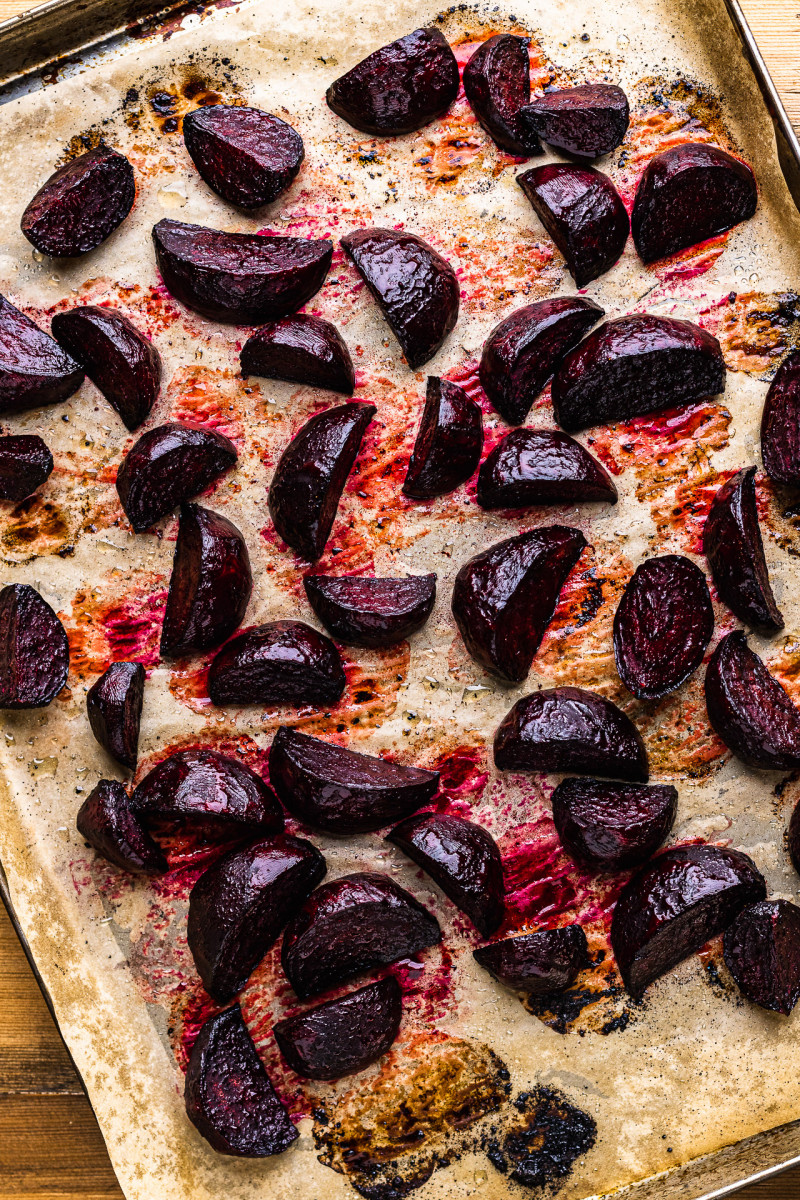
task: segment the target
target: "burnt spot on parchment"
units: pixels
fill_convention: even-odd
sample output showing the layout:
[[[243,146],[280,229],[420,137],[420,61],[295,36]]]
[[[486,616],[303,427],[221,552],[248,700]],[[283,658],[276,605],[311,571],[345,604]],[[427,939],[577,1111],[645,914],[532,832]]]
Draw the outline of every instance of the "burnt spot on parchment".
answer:
[[[570,1173],[576,1160],[587,1153],[596,1142],[597,1124],[590,1115],[571,1103],[560,1093],[549,1088],[540,1087],[516,1097],[511,1107],[512,1112],[505,1131],[487,1142],[485,1149],[490,1162],[500,1171],[525,1187],[539,1187],[556,1184]]]
[[[522,1002],[527,1011],[557,1032],[563,1034],[578,1033],[581,1037],[588,1033],[610,1034],[625,1031],[638,1014],[643,1002],[633,1000],[624,989],[619,974],[605,952],[601,951],[596,956],[592,967],[583,973],[572,986],[558,993],[524,996]]]

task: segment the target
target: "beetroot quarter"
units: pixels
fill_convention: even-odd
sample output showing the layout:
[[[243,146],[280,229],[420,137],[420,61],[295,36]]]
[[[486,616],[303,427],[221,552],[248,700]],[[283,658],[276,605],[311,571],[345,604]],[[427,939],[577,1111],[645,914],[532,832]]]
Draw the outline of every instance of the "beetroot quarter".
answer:
[[[47,333],[0,295],[0,413],[20,412],[67,400],[80,386],[85,375],[78,363]]]
[[[28,241],[43,254],[55,257],[74,257],[95,249],[120,225],[132,208],[135,196],[135,182],[131,164],[123,155],[105,145],[101,145],[73,159],[54,172],[29,203],[22,216],[21,229]]]
[[[800,908],[783,899],[761,901],[744,908],[724,934],[723,947],[725,963],[743,994],[760,1007],[788,1016],[800,998]]]
[[[35,589],[25,584],[9,584],[0,591],[0,709],[25,709],[47,706],[66,684],[69,665],[69,646],[65,630],[57,615]]]
[[[168,869],[168,863],[158,844],[152,839],[142,823],[129,808],[127,791],[119,781],[101,780],[82,804],[77,816],[77,827],[80,834],[102,857],[116,866],[133,873],[165,873]]]
[[[623,142],[629,123],[629,104],[624,91],[615,85],[599,83],[581,85],[571,88],[548,91],[523,108],[520,114],[520,123],[547,143],[579,158],[593,159],[610,152]]]
[[[304,622],[284,620],[258,626],[231,639],[213,660],[208,676],[209,696],[215,705],[287,704],[297,708],[333,704],[341,697],[347,682],[339,652],[332,641]]]
[[[304,156],[302,137],[289,125],[278,117],[251,107],[219,104],[202,107],[186,114],[183,120],[183,137],[188,152],[202,178],[223,200],[247,210],[256,209],[275,200],[287,189],[298,173]]]
[[[509,34],[497,34],[484,41],[472,55],[464,68],[463,81],[466,96],[481,125],[500,148],[513,156],[526,157],[543,153],[540,142],[532,126],[520,119],[520,110],[530,100],[530,66],[529,49],[530,39]]]
[[[242,376],[247,377],[251,375],[297,383],[316,388],[321,388],[351,395],[355,385],[354,367],[349,351],[341,335],[334,325],[318,317],[307,314],[295,314],[264,326],[249,337],[242,349],[240,357]]]
[[[678,791],[671,785],[649,786],[592,779],[567,778],[558,785],[552,795],[553,819],[561,842],[567,852],[579,862],[600,870],[618,870],[638,865],[647,860],[664,841],[674,822],[678,798]]]
[[[436,595],[436,573],[400,578],[378,578],[358,576],[344,576],[306,575],[303,581],[307,597],[318,618],[339,642],[374,648],[390,646],[410,636],[425,624],[434,606]]]
[[[429,376],[424,409],[402,490],[404,495],[417,500],[426,500],[452,491],[471,477],[479,464],[483,441],[483,425],[480,407],[458,386],[444,379]]]
[[[477,949],[473,953],[474,960],[502,984],[530,995],[541,995],[564,990],[576,980],[581,971],[590,964],[586,935],[578,924],[551,929],[540,930],[508,938]]]
[[[478,476],[477,499],[480,506],[487,510],[524,508],[532,506],[594,502],[617,503],[617,490],[610,475],[580,443],[560,431],[524,428],[513,430],[501,439],[483,462]]]
[[[0,500],[20,501],[28,497],[48,479],[53,469],[53,459],[52,454],[43,439],[37,435],[0,435]]]
[[[88,691],[86,700],[89,723],[95,739],[109,754],[124,766],[133,771],[136,765],[145,680],[145,670],[140,662],[114,662]]]
[[[764,468],[769,478],[779,483],[800,487],[800,351],[794,350],[782,362],[769,388],[763,410],[761,428],[761,445]]]

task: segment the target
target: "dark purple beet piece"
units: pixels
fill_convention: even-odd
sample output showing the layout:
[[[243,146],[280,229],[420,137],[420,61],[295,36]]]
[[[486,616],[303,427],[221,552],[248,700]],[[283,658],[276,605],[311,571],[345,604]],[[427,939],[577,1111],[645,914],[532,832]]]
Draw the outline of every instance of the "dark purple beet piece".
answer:
[[[138,330],[126,316],[107,307],[82,306],[54,315],[51,326],[54,337],[76,360],[122,420],[128,430],[133,431],[145,421],[158,398],[161,379],[161,360],[155,345]]]
[[[269,511],[278,534],[292,549],[311,563],[321,556],[329,537],[342,492],[368,426],[377,410],[374,405],[357,402],[350,402],[316,413],[299,430],[282,454],[271,481],[268,496]]]
[[[682,555],[665,555],[648,559],[637,567],[622,596],[614,616],[613,639],[617,669],[625,686],[639,699],[658,699],[675,690],[688,679],[702,662],[714,629],[714,612],[705,575],[692,561]]]
[[[559,687],[539,691],[519,700],[500,724],[494,737],[494,755],[497,768],[503,770],[594,774],[636,782],[648,782],[647,754],[641,735],[628,716],[611,701],[595,693],[575,687]]]
[[[133,770],[136,764],[145,679],[144,667],[139,662],[114,662],[96,681],[87,693],[87,714],[92,733],[99,744],[114,758],[124,766]]]
[[[486,510],[522,508],[531,506],[602,501],[616,504],[617,490],[609,474],[580,443],[560,431],[522,428],[513,430],[499,442],[482,463],[478,478],[477,501]]]
[[[601,326],[570,352],[557,370],[552,383],[552,397],[555,416],[560,427],[572,432],[594,425],[619,421],[684,404],[722,392],[725,386],[726,368],[719,343],[713,335],[688,321],[648,314],[635,314],[610,321]]]
[[[67,163],[55,171],[27,205],[21,220],[21,228],[24,235],[39,252],[53,257],[73,257],[95,249],[120,225],[132,208],[135,196],[134,174],[130,163],[122,154],[102,144]]]
[[[356,129],[378,136],[409,133],[431,122],[445,113],[457,96],[459,85],[459,71],[456,59],[448,43],[440,31],[434,28],[421,28],[375,51],[330,85],[326,93],[326,101],[331,110]]]
[[[284,933],[281,959],[283,970],[297,994],[302,1000],[345,982],[364,971],[415,955],[442,940],[437,919],[409,893],[389,877],[376,873],[357,873],[341,877],[318,888]]]
[[[775,633],[784,627],[784,619],[777,606],[771,588],[758,517],[755,490],[756,467],[740,470],[718,490],[712,502],[703,530],[703,549],[710,566],[713,580],[720,598],[742,622],[765,633]]]
[[[373,228],[354,231],[341,239],[341,246],[351,259],[382,311],[397,339],[412,370],[419,369],[434,356],[454,327],[458,318],[460,290],[457,278],[451,265],[422,239],[410,233],[391,229]]]
[[[334,325],[322,318],[306,314],[296,314],[264,326],[249,337],[242,349],[240,357],[241,371],[244,378],[252,375],[291,382],[351,395],[355,386],[354,368],[349,351],[341,335]]]
[[[671,785],[648,786],[591,779],[568,778],[559,783],[552,796],[553,818],[561,843],[570,855],[580,862],[601,870],[614,870],[637,866],[648,859],[662,843],[671,829],[676,813],[678,791]]]
[[[645,167],[638,184],[631,217],[633,238],[639,256],[645,262],[655,261],[726,231],[755,214],[758,197],[754,176],[749,166],[716,146],[699,143],[686,143],[666,150],[654,156]]]
[[[626,989],[635,997],[641,996],[649,985],[730,925],[742,908],[766,896],[765,880],[749,857],[731,848],[695,844],[668,849],[643,867],[625,886],[614,908],[611,929],[611,943]]]
[[[277,1023],[272,1030],[281,1053],[291,1069],[301,1076],[321,1080],[331,1080],[361,1071],[388,1051],[397,1036],[402,1015],[402,993],[397,981],[392,975],[357,990]]]
[[[123,460],[117,475],[116,488],[123,508],[134,530],[142,533],[187,499],[203,491],[234,465],[237,459],[237,449],[229,439],[214,430],[176,422],[170,422],[146,432],[136,441]]]
[[[188,1117],[211,1146],[220,1153],[247,1158],[260,1158],[283,1152],[298,1137],[298,1131],[274,1090],[242,1018],[239,1006],[235,1005],[211,1017],[205,1022],[192,1049],[185,1080],[185,1102]]]
[[[194,504],[184,504],[181,509],[180,522],[160,643],[161,654],[172,657],[217,646],[233,633],[243,619],[252,590],[252,575],[248,551],[242,534],[234,524],[221,515]]]
[[[43,439],[37,435],[0,435],[0,500],[20,501],[28,497],[47,480],[53,469],[53,459],[52,454]]]
[[[426,500],[452,491],[471,477],[479,464],[483,443],[483,426],[481,409],[462,388],[445,379],[429,376],[427,383],[426,402],[402,490],[404,495],[417,500]]]
[[[580,158],[594,159],[608,153],[622,143],[629,125],[629,105],[624,91],[616,85],[595,83],[549,91],[525,106],[520,113],[520,123],[549,144]]]
[[[385,839],[397,846],[426,872],[459,909],[465,913],[483,937],[490,937],[501,924],[505,913],[503,868],[499,850],[492,836],[482,827],[459,816],[435,813],[424,813],[405,820],[391,830]]]
[[[526,157],[543,153],[540,141],[533,128],[520,119],[520,109],[529,103],[530,95],[530,62],[528,49],[531,39],[509,34],[498,34],[489,38],[474,52],[464,68],[463,81],[466,96],[479,122],[499,147],[511,155]]]
[[[231,233],[163,218],[152,230],[158,268],[169,292],[183,304],[211,320],[236,324],[257,325],[289,315],[308,301],[322,286],[331,264],[333,244],[329,239],[320,240],[244,233]]]
[[[190,749],[174,753],[156,765],[135,788],[130,801],[130,808],[145,820],[189,821],[262,836],[280,833],[284,827],[283,814],[274,794],[261,777],[241,762],[209,749]]]
[[[187,931],[188,946],[205,989],[217,1002],[225,1003],[241,991],[251,973],[326,873],[326,860],[309,841],[288,835],[281,835],[230,851],[202,874],[190,892]]]
[[[437,789],[439,773],[391,762],[380,757],[363,754],[282,726],[276,732],[270,752],[270,780],[278,795],[292,815],[310,826],[336,833],[360,833],[378,829],[411,813],[430,802]]]
[[[507,986],[534,995],[546,994],[567,989],[590,963],[586,935],[578,924],[574,924],[554,929],[540,930],[518,936],[510,937],[473,951],[473,958],[496,979]]]
[[[0,709],[21,709],[42,707],[50,703],[66,684],[69,665],[69,646],[65,630],[57,615],[33,587],[25,584],[9,584],[0,591]]]
[[[761,901],[744,908],[725,932],[723,946],[725,963],[743,994],[751,1001],[761,1007],[788,1016],[800,998],[800,908],[783,899]]]
[[[517,181],[565,260],[578,288],[583,287],[610,269],[622,255],[629,232],[629,218],[623,202],[610,179],[595,168],[568,164],[550,164],[530,169],[517,177]]]
[[[587,543],[581,531],[568,527],[552,526],[532,530],[498,543],[468,561],[458,572],[453,588],[452,613],[470,655],[489,672],[508,682],[517,683],[525,679],[548,624],[552,618],[561,589]]]
[[[154,841],[138,818],[131,812],[125,787],[118,781],[101,780],[83,803],[77,815],[77,828],[82,837],[104,858],[120,868],[135,873],[162,873],[168,871],[168,863],[158,844]]]
[[[769,388],[763,410],[761,428],[761,445],[764,468],[769,478],[779,483],[800,486],[800,350],[794,350],[782,362]]]
[[[338,642],[374,648],[390,646],[410,636],[425,624],[434,606],[436,595],[436,573],[402,578],[378,578],[358,576],[344,576],[306,575],[303,581],[308,600],[317,616]]]
[[[304,157],[304,146],[301,136],[289,125],[278,117],[251,107],[219,104],[201,107],[187,114],[183,120],[183,136],[187,151],[204,181],[223,199],[244,209],[255,209],[272,202],[287,189],[296,176]]]
[[[258,626],[231,639],[214,658],[208,676],[209,695],[213,703],[219,705],[286,704],[299,708],[309,705],[318,706],[335,703],[344,691],[346,679],[340,654],[333,642],[315,629],[300,621],[282,620]]]
[[[78,363],[47,333],[0,294],[0,413],[20,412],[67,400],[80,386],[85,375]]]
[[[800,802],[798,802],[794,808],[787,832],[787,840],[790,857],[796,871],[800,874]]]

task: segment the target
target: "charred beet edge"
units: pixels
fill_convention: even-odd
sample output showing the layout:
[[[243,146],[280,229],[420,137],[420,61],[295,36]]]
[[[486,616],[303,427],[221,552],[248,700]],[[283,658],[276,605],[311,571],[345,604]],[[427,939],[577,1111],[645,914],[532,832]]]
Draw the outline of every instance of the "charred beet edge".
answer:
[[[191,749],[174,753],[155,766],[140,782],[131,796],[130,808],[145,821],[161,819],[197,822],[230,828],[232,833],[239,831],[264,836],[283,831],[283,815],[274,793],[259,776],[242,763],[210,749]]]
[[[0,709],[21,709],[42,707],[50,703],[66,684],[69,665],[69,645],[63,625],[53,610],[30,585],[10,584],[0,590]]]
[[[209,1018],[203,1026],[192,1050],[185,1081],[185,1103],[188,1117],[213,1148],[223,1154],[252,1158],[265,1157],[285,1151],[298,1136],[298,1131],[274,1090],[242,1018],[239,1006],[235,1005]]]
[[[140,662],[114,662],[87,692],[87,713],[92,733],[100,745],[114,758],[124,766],[132,770],[136,765],[145,678],[145,670]]]
[[[282,726],[275,735],[270,753],[270,779],[279,797],[294,817],[313,827],[336,833],[359,833],[377,829],[413,812],[430,802],[438,787],[439,773],[394,763],[381,758],[362,754]]]
[[[479,366],[479,380],[493,406],[509,424],[519,424],[524,421],[533,402],[543,389],[562,359],[604,314],[604,310],[591,301],[580,297],[555,297],[517,309],[496,326],[484,345]]]
[[[215,705],[286,704],[296,707],[336,703],[344,691],[346,679],[340,655],[332,641],[304,622],[284,620],[258,626],[231,639],[215,657],[210,668],[208,682],[210,699]]]
[[[509,509],[552,504],[571,504],[600,501],[617,503],[617,490],[609,474],[580,443],[559,430],[514,429],[499,442],[482,463],[478,478],[477,499],[480,506],[488,510],[503,508]]]
[[[349,351],[341,335],[334,325],[318,317],[306,314],[296,314],[264,326],[245,341],[240,357],[241,369],[244,378],[252,375],[291,382],[351,395],[355,386],[354,368]]]
[[[322,1080],[331,1080],[361,1071],[388,1051],[397,1036],[402,1015],[402,993],[399,985],[393,975],[277,1023],[272,1030],[281,1053],[292,1070],[305,1077]]]
[[[626,989],[635,997],[640,997],[649,985],[730,925],[742,908],[766,896],[765,880],[749,857],[737,850],[709,845],[688,845],[667,850],[647,864],[624,888],[614,908],[611,929],[611,943]]]
[[[593,332],[568,355],[556,372],[552,386],[552,398],[556,420],[561,427],[572,432],[597,424],[629,420],[637,416],[692,402],[702,397],[718,394],[724,390],[726,371],[720,345],[715,337],[692,322],[638,313],[608,322]]]
[[[639,865],[650,857],[665,839],[674,822],[678,797],[677,789],[669,785],[646,786],[587,779],[568,778],[559,783],[552,796],[553,819],[562,845],[573,858],[593,868],[615,870]]]
[[[40,189],[26,207],[21,220],[21,231],[37,250],[52,257],[73,257],[95,249],[120,225],[132,208],[135,196],[134,174],[129,162],[122,154],[102,144],[59,168]]]
[[[276,468],[268,493],[269,511],[278,534],[288,545],[310,563],[322,555],[332,527],[341,495],[366,430],[377,410],[375,405],[351,402],[315,414],[304,424],[283,452]]]
[[[723,943],[725,962],[734,979],[745,996],[759,1006],[788,1016],[800,998],[800,908],[783,899],[764,900],[744,908],[725,933]]]
[[[183,120],[183,136],[187,151],[203,180],[223,199],[244,209],[255,209],[273,201],[287,189],[296,176],[304,157],[304,145],[301,137],[292,127],[278,117],[251,107],[221,104],[202,107],[186,114]]]
[[[331,264],[333,245],[332,241],[240,233],[231,233],[162,218],[152,231],[158,267],[168,291],[183,304],[211,320],[229,323],[256,325],[290,315],[310,299],[322,286]]]
[[[565,990],[589,964],[588,944],[585,934],[579,925],[574,924],[554,929],[542,930],[508,938],[473,951],[473,958],[496,979],[507,986],[535,996]]]
[[[758,196],[754,176],[749,166],[715,146],[699,143],[684,143],[654,156],[645,167],[638,184],[632,212],[632,233],[638,254],[645,263],[655,261],[726,231],[755,214]]]
[[[82,837],[104,858],[120,868],[135,873],[162,873],[168,871],[168,863],[160,848],[134,814],[130,811],[127,792],[122,784],[116,781],[101,780],[82,804],[77,816],[77,828]]]
[[[532,127],[520,119],[520,110],[530,100],[530,62],[528,50],[530,39],[509,34],[497,34],[484,41],[473,54],[464,68],[463,81],[466,96],[479,122],[500,148],[515,156],[526,157],[542,153],[540,141]]]
[[[450,492],[469,479],[478,466],[483,444],[483,426],[481,409],[458,385],[431,375],[428,379],[425,406],[402,490],[404,495],[417,500],[426,500]]]
[[[630,227],[627,211],[611,180],[595,168],[565,164],[549,164],[533,168],[517,177],[517,181],[564,258],[577,287],[583,287],[610,269],[620,257],[624,249]]]
[[[452,596],[452,613],[470,655],[484,668],[507,682],[522,682],[528,674],[532,661],[554,612],[561,589],[587,543],[582,533],[569,527],[552,526],[529,531],[496,544],[467,562],[457,573]]]
[[[520,122],[547,143],[578,157],[593,159],[608,153],[622,143],[629,125],[629,105],[624,91],[615,85],[596,83],[547,92],[523,108],[520,114]]]
[[[800,351],[794,350],[782,362],[769,388],[763,410],[761,428],[761,445],[764,468],[769,478],[779,483],[800,486]]]
[[[494,755],[497,769],[505,770],[594,774],[636,782],[648,782],[647,754],[641,735],[628,717],[612,702],[590,691],[573,687],[558,687],[537,692],[519,700],[500,724],[494,737]]]
[[[242,989],[251,973],[324,876],[327,870],[325,859],[310,842],[288,835],[279,836],[230,851],[204,873],[190,891],[187,932],[188,945],[205,990],[221,1004],[230,1000]]]
[[[194,650],[201,651],[218,645],[233,633],[243,619],[252,590],[252,576],[248,551],[241,533],[233,523],[218,514],[194,504],[184,504],[182,508],[160,646],[162,655],[174,657]]]
[[[320,886],[284,933],[281,959],[283,969],[298,997],[305,999],[345,982],[363,971],[418,954],[421,950],[438,943],[442,935],[436,918],[412,896],[389,877],[376,873],[355,873]]]
[[[678,554],[650,558],[638,566],[619,603],[614,617],[613,638],[617,669],[625,686],[639,699],[658,699],[675,690],[689,678],[701,663],[714,630],[713,606],[704,574],[691,560]]]
[[[436,595],[436,573],[402,578],[379,578],[351,576],[306,575],[303,581],[307,597],[316,615],[339,642],[373,648],[390,646],[410,636],[425,624],[434,606]]]
[[[28,497],[47,480],[53,469],[53,457],[45,442],[37,435],[0,435],[0,500],[20,501]]]
[[[55,340],[9,302],[4,296],[0,295],[0,413],[20,412],[66,400],[80,387],[84,377],[83,371],[75,360],[63,350]]]
[[[784,620],[775,602],[770,583],[758,517],[755,490],[755,466],[741,471],[722,486],[714,497],[703,529],[703,550],[708,560],[714,582],[721,600],[746,624],[767,633],[774,633],[784,627]]]
[[[330,85],[326,93],[326,101],[331,110],[356,129],[378,136],[404,134],[418,129],[444,114],[456,98],[459,87],[459,69],[454,55],[442,33],[434,28],[420,28],[374,52]]]
[[[53,315],[51,327],[53,334],[61,346],[73,356],[122,420],[128,430],[133,431],[145,421],[158,398],[161,378],[161,360],[155,345],[148,339],[122,314],[104,307],[83,306]]]
[[[119,468],[116,485],[121,504],[134,530],[142,533],[187,499],[203,491],[234,465],[237,459],[236,447],[228,438],[213,430],[176,422],[170,422],[144,433],[131,448]]]
[[[351,259],[380,307],[413,370],[419,369],[434,356],[454,327],[458,318],[460,289],[453,267],[423,240],[412,234],[391,229],[372,228],[353,232],[341,239],[341,246]]]

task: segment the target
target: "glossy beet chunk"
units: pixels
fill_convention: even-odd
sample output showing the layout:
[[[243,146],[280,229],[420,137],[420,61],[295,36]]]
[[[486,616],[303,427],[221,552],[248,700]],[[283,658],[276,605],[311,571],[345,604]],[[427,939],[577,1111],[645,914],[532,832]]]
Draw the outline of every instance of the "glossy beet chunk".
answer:
[[[318,317],[306,314],[296,314],[264,326],[250,337],[243,346],[240,357],[242,376],[247,377],[251,375],[297,383],[316,388],[320,388],[351,395],[355,385],[354,367],[349,351],[341,335],[334,325]]]
[[[381,828],[427,804],[437,791],[439,773],[395,763],[376,756],[362,754],[281,725],[275,736],[270,753],[270,780],[279,797],[293,816],[313,827],[336,833],[361,833]]]
[[[458,386],[445,379],[429,376],[424,409],[402,490],[411,499],[426,500],[452,491],[471,477],[479,464],[483,441],[483,425],[480,407]]]
[[[35,589],[25,584],[9,584],[0,591],[0,709],[21,709],[43,707],[54,699],[66,683],[69,665],[69,646],[65,630],[57,615]]]
[[[21,229],[26,238],[40,253],[55,257],[73,257],[95,249],[120,225],[132,208],[135,196],[135,185],[132,167],[122,154],[102,144],[67,163],[54,172],[29,203],[22,216]]]
[[[183,137],[188,152],[202,178],[221,198],[244,209],[256,209],[277,199],[290,185],[299,171],[304,155],[303,139],[292,127],[278,117],[251,107],[219,104],[201,107],[187,114],[183,120]]]
[[[736,616],[746,624],[767,633],[775,633],[785,625],[772,593],[759,523],[755,491],[756,467],[740,471],[723,485],[714,497],[703,529],[703,550],[708,560],[715,586],[720,597]]]
[[[762,415],[761,432],[761,445],[764,469],[768,476],[776,482],[800,487],[800,351],[794,350],[782,362],[768,390]]]
[[[20,501],[28,497],[47,480],[53,469],[53,459],[52,454],[43,439],[36,435],[0,435],[0,500]]]
[[[499,442],[483,462],[478,476],[477,499],[480,506],[488,510],[503,508],[508,509],[557,504],[571,504],[601,501],[616,504],[617,490],[609,474],[580,443],[559,430],[514,429]]]
[[[528,674],[532,661],[554,612],[560,592],[586,544],[583,534],[569,527],[551,526],[530,531],[498,543],[468,561],[458,572],[453,588],[452,613],[470,655],[489,672],[508,682],[522,682]]]
[[[229,852],[202,874],[190,892],[187,931],[188,943],[195,965],[206,990],[218,1002],[225,1003],[241,991],[251,973],[327,872],[325,859],[309,841],[288,835],[279,835]]]
[[[0,413],[20,412],[67,400],[80,386],[85,375],[79,365],[58,343],[4,297],[0,295]]]
[[[419,369],[434,356],[454,327],[458,318],[460,289],[453,267],[422,239],[412,234],[392,229],[373,228],[353,232],[341,239],[341,245],[353,262],[382,311],[413,370]]]
[[[210,699],[216,705],[287,704],[298,708],[308,705],[333,704],[341,697],[346,683],[341,657],[334,643],[315,629],[300,621],[284,620],[258,626],[230,640],[213,660],[208,679]]]
[[[645,263],[655,261],[726,231],[755,214],[758,198],[755,180],[750,167],[718,147],[700,143],[684,143],[654,156],[647,164],[638,183],[631,220],[634,241],[638,254]]]
[[[667,850],[642,868],[624,888],[614,908],[611,930],[611,943],[626,989],[635,997],[640,996],[649,985],[730,925],[742,908],[765,897],[765,880],[749,857],[733,849],[709,845],[688,845]]]
[[[114,758],[124,766],[132,770],[136,765],[145,680],[145,670],[140,662],[116,662],[111,664],[87,692],[87,714],[92,732],[98,743]]]
[[[603,83],[596,83],[549,91],[524,107],[520,114],[520,123],[549,144],[580,158],[593,159],[610,152],[623,142],[629,123],[629,105],[624,91],[617,86]]]
[[[339,642],[373,648],[390,646],[410,636],[425,624],[434,606],[436,595],[436,573],[402,578],[378,578],[358,576],[344,576],[306,575],[303,581],[307,597],[318,618]]]
[[[473,951],[473,958],[496,979],[507,986],[534,995],[538,995],[561,991],[569,987],[589,964],[587,939],[580,925],[570,925],[560,928],[536,931],[502,940]]]
[[[464,69],[463,82],[466,96],[479,122],[499,147],[508,153],[520,157],[528,157],[542,152],[540,141],[532,127],[520,118],[520,111],[530,100],[530,74],[529,39],[509,34],[499,34],[486,39],[472,55]]]
[[[162,873],[168,871],[168,863],[159,846],[151,837],[137,816],[130,811],[127,793],[123,785],[117,781],[101,780],[82,804],[77,817],[77,828],[82,837],[105,859],[124,870],[135,873]]]
[[[155,820],[189,821],[262,836],[282,832],[283,814],[273,792],[256,773],[239,761],[208,749],[191,749],[176,752],[160,762],[142,779],[131,796],[130,808],[146,821]]]
[[[677,789],[669,785],[646,786],[591,779],[568,778],[559,783],[552,796],[553,819],[562,845],[573,858],[591,867],[606,870],[616,870],[638,865],[647,860],[664,841],[674,822],[678,797]]]
[[[800,998],[800,908],[783,899],[761,901],[744,908],[725,933],[723,945],[725,963],[743,994],[760,1007],[788,1016]]]

